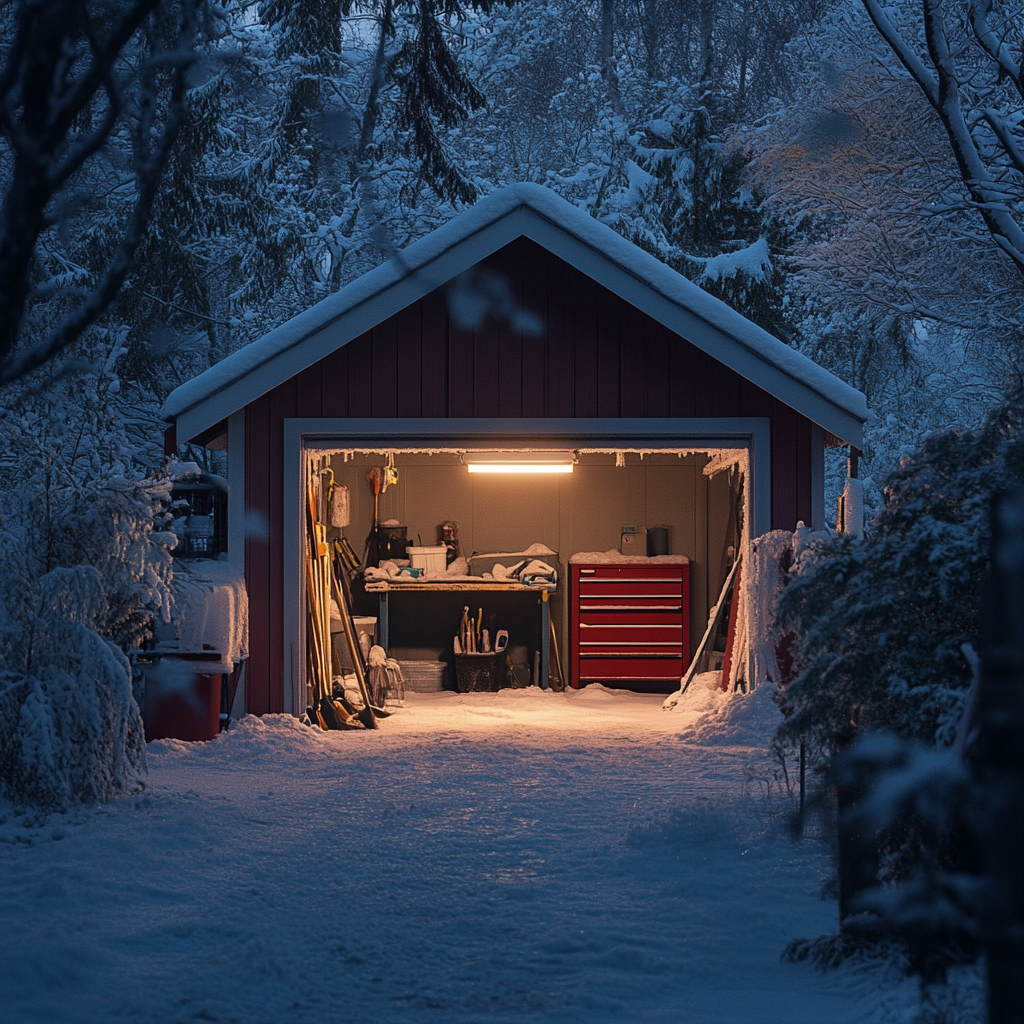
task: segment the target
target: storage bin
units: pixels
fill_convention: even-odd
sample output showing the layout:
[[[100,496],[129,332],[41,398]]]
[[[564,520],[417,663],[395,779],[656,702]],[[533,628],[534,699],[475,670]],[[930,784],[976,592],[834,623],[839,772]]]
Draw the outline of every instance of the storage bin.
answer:
[[[400,662],[445,662],[445,650],[440,647],[435,648],[405,647],[391,646],[388,651],[388,656]]]
[[[354,669],[349,652],[348,644],[341,618],[331,618],[331,637],[335,653],[343,671],[350,671]],[[371,646],[376,643],[377,618],[372,616],[353,616],[357,642],[361,634],[366,634],[369,638]]]
[[[411,546],[407,549],[412,568],[421,568],[429,572],[444,572],[446,568],[446,560],[447,548],[444,544],[437,546]]]
[[[447,671],[447,663],[442,661],[410,661],[397,659],[405,681],[405,688],[407,692],[436,692],[444,689]]]
[[[455,655],[457,686],[459,692],[496,692],[505,685],[505,660],[506,656],[504,652],[496,653],[467,653]]]
[[[189,741],[205,741],[217,737],[220,727],[221,693],[227,669],[221,662],[219,654],[179,654],[161,657],[146,669],[146,680],[142,711],[146,741],[168,738]]]

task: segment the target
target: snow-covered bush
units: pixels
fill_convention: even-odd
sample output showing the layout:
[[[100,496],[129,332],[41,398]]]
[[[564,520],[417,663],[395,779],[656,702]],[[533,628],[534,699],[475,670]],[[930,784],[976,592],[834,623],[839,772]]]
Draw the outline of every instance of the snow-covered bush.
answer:
[[[71,568],[56,568],[39,579],[35,612],[17,625],[5,615],[0,642],[5,655],[0,676],[0,780],[6,795],[37,806],[64,809],[74,804],[100,802],[138,786],[145,772],[144,734],[139,709],[132,696],[131,668],[123,652],[95,630],[107,613],[102,577],[91,565]],[[10,667],[9,654],[22,664]]]
[[[53,808],[98,801],[134,786],[145,768],[141,718],[132,694],[131,669],[124,652],[142,642],[151,631],[154,615],[169,616],[172,535],[161,530],[170,483],[136,463],[127,434],[128,417],[115,368],[119,347],[111,355],[42,383],[36,381],[5,391],[6,408],[0,418],[0,786],[13,798]]]
[[[855,915],[845,923],[848,930],[863,936],[885,935],[902,943],[910,969],[928,981],[943,982],[948,965],[975,957],[979,898],[977,850],[969,828],[972,776],[957,748],[938,750],[923,743],[902,739],[885,730],[867,732],[836,761],[836,783],[862,796],[844,815],[840,826],[853,840],[873,880],[852,902]]]
[[[842,536],[811,546],[779,600],[780,625],[797,633],[796,676],[782,696],[785,738],[805,737],[824,747],[849,726],[851,715],[864,724],[884,725],[901,736],[945,746],[953,742],[971,672],[961,645],[978,643],[982,578],[989,558],[991,496],[1021,479],[1024,463],[1021,404],[1019,399],[990,416],[978,431],[952,430],[925,438],[913,454],[904,458],[886,485],[886,505],[863,540]]]

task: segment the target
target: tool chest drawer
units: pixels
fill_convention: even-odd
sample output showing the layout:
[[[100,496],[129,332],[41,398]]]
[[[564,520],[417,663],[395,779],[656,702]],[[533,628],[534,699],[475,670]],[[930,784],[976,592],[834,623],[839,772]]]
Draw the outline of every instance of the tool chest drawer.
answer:
[[[617,683],[644,689],[660,689],[659,684],[677,685],[689,662],[689,565],[683,564],[579,563],[571,565],[570,612],[571,682],[576,687],[592,682]]]

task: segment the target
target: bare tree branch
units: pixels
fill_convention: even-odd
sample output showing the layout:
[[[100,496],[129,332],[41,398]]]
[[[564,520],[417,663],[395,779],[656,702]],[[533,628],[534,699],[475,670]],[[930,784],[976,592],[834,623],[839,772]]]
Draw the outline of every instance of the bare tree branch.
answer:
[[[943,10],[943,0],[923,0],[923,27],[932,68],[928,68],[901,34],[877,0],[862,0],[873,23],[899,60],[917,83],[939,117],[949,139],[962,181],[995,243],[1014,263],[1020,274],[1024,277],[1024,232],[1007,200],[1006,187],[990,169],[967,122],[961,101],[961,86],[949,44]],[[1012,64],[1004,47],[987,28],[986,15],[992,4],[981,0],[973,5],[976,32],[984,50],[1004,73],[1004,62]],[[1003,154],[1012,160],[1014,155],[1007,151],[996,132],[996,139]]]
[[[998,39],[988,23],[988,18],[991,13],[993,5],[992,0],[973,0],[971,11],[972,26],[978,41],[991,60],[997,64],[1000,70],[1014,85],[1019,95],[1024,99],[1024,81],[1021,64],[1014,61],[1006,44]]]
[[[16,32],[0,77],[0,137],[8,141],[14,161],[0,213],[0,351],[0,386],[32,371],[76,341],[116,298],[147,228],[162,176],[182,121],[186,71],[196,59],[195,48],[206,0],[23,0],[15,9]],[[139,113],[134,133],[136,202],[126,229],[90,294],[48,336],[30,342],[25,336],[25,325],[42,233],[55,222],[54,205],[77,172],[105,146],[126,108],[134,106]],[[134,38],[145,51],[140,74],[118,80],[115,66]]]

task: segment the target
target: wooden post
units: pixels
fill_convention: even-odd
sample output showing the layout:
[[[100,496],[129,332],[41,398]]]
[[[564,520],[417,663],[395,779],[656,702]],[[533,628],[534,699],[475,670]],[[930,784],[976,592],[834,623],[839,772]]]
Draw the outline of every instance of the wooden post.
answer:
[[[976,828],[984,875],[983,940],[987,955],[988,1017],[990,1024],[1024,1024],[1024,876],[1020,864],[1024,841],[1024,488],[1001,496],[994,503],[992,525],[992,568],[982,620],[981,681],[978,710],[978,738],[975,747],[975,801],[979,811]]]

